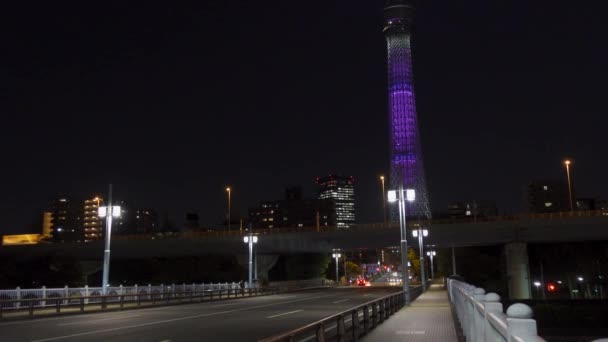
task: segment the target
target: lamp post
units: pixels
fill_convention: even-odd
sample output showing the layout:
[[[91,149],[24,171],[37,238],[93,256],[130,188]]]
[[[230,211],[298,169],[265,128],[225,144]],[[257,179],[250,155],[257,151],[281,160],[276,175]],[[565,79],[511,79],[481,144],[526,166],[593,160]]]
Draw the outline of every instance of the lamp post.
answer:
[[[407,252],[407,244],[406,221],[405,200],[412,202],[415,200],[415,190],[411,189],[404,190],[402,186],[400,186],[399,190],[392,190],[388,191],[388,201],[392,203],[394,202],[398,202],[399,207],[399,215],[400,233],[401,241],[400,245],[401,249],[402,277],[402,281],[404,296],[404,305],[408,306],[410,303],[409,280]]]
[[[428,235],[428,231],[427,229],[423,229],[420,227],[416,230],[412,230],[412,233],[413,237],[417,237],[418,238],[419,248],[421,277],[422,288],[422,292],[425,292],[426,288],[426,283],[425,266],[423,250],[423,237],[429,236]]]
[[[231,229],[231,188],[227,186],[226,190],[228,198],[228,210],[227,217],[228,231],[232,230]]]
[[[334,252],[332,255],[333,258],[335,258],[335,262],[336,266],[335,265],[336,273],[336,283],[339,284],[339,258],[341,257],[341,253],[336,252],[336,250],[334,250]]]
[[[431,279],[434,279],[434,264],[433,260],[436,253],[434,250],[430,250],[432,251],[427,251],[427,255],[430,257],[431,269]]]
[[[571,212],[574,211],[572,193],[571,179],[570,172],[570,167],[571,161],[569,160],[565,160],[564,163],[566,167],[567,177],[568,186],[569,198],[570,210]]]
[[[382,195],[383,215],[383,223],[386,228],[387,222],[387,215],[386,206],[385,187],[385,178],[383,175],[379,177],[381,182]]]
[[[250,231],[248,235],[244,237],[244,241],[247,245],[248,243],[249,253],[249,258],[248,279],[248,288],[252,288],[253,268],[253,244],[257,243],[258,241],[258,236],[256,235],[252,235],[254,234]]]
[[[105,242],[104,257],[103,266],[102,289],[102,295],[107,295],[107,290],[109,277],[110,255],[111,230],[112,228],[112,219],[120,217],[121,211],[120,206],[112,206],[112,186],[110,183],[109,187],[108,200],[108,205],[104,206],[98,207],[98,216],[101,218],[106,218],[106,227]]]

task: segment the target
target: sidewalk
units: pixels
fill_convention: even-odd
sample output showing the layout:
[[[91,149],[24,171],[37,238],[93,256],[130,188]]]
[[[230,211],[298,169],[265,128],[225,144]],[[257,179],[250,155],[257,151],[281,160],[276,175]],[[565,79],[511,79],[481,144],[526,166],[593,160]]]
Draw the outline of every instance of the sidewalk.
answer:
[[[361,339],[365,342],[385,341],[389,342],[398,341],[436,341],[445,342],[458,341],[455,328],[449,301],[447,296],[447,292],[442,285],[432,285],[428,291],[417,298],[410,306],[399,311],[373,330],[366,336]]]

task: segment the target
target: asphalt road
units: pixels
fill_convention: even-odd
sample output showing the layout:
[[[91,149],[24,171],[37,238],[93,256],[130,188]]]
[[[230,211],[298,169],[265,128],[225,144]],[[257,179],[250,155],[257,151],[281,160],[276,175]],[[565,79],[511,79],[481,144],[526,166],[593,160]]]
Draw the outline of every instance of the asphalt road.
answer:
[[[255,341],[305,325],[399,290],[397,288],[359,287],[312,290],[267,296],[203,303],[151,308],[118,312],[81,315],[8,322],[0,322],[0,341],[12,341],[42,342],[49,341],[102,341],[106,342],[123,341],[175,342],[190,341]]]

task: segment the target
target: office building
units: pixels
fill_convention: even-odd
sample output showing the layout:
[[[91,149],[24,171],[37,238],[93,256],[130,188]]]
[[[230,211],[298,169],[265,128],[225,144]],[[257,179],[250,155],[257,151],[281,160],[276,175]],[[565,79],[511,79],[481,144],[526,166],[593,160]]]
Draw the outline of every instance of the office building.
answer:
[[[335,226],[338,228],[349,228],[355,224],[355,202],[354,185],[355,181],[353,176],[346,177],[334,175],[330,175],[326,177],[317,177],[316,182],[319,188],[318,198],[321,200],[328,200],[333,207],[334,215],[331,216],[330,225]]]

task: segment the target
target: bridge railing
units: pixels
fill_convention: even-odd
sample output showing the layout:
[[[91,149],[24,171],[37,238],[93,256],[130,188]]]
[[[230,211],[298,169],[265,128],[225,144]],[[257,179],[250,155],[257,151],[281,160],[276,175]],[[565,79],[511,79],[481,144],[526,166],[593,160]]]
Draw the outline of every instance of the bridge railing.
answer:
[[[19,309],[25,299],[29,306],[30,300],[35,307],[45,307],[49,305],[54,306],[58,298],[63,298],[63,305],[69,305],[72,300],[69,298],[85,298],[85,304],[94,303],[99,303],[101,300],[101,287],[70,287],[66,286],[62,288],[48,288],[44,287],[37,289],[22,289],[20,288],[0,290],[0,301],[12,300],[12,304],[3,303],[4,309],[8,309],[12,308]],[[170,296],[178,296],[184,293],[200,292],[210,290],[234,290],[240,288],[239,284],[234,282],[227,283],[191,284],[150,285],[142,286],[135,285],[133,286],[112,286],[108,287],[107,294],[113,296],[107,298],[108,301],[116,301],[120,298],[114,296],[125,296],[127,299],[141,295],[146,296],[150,299],[154,295],[163,297]]]
[[[537,342],[546,341],[537,335],[537,323],[532,317],[533,313],[530,307],[521,303],[512,304],[504,314],[499,294],[493,293],[486,294],[484,289],[453,279],[448,279],[448,294],[467,342],[500,341]]]
[[[227,288],[225,289],[212,289],[188,291],[167,292],[109,294],[104,296],[99,295],[81,296],[59,296],[46,299],[44,307],[40,305],[41,299],[37,298],[0,300],[0,319],[6,318],[6,314],[11,313],[10,318],[28,317],[33,318],[36,314],[45,315],[52,315],[56,314],[111,310],[122,310],[126,308],[133,308],[145,305],[160,305],[181,304],[264,295],[280,293],[277,288]]]
[[[343,341],[347,340],[354,341],[358,341],[360,337],[366,334],[393,314],[403,307],[403,292],[398,292],[393,294],[371,301],[329,317],[282,334],[260,340],[259,342],[266,342],[319,341],[325,341],[334,340]]]

